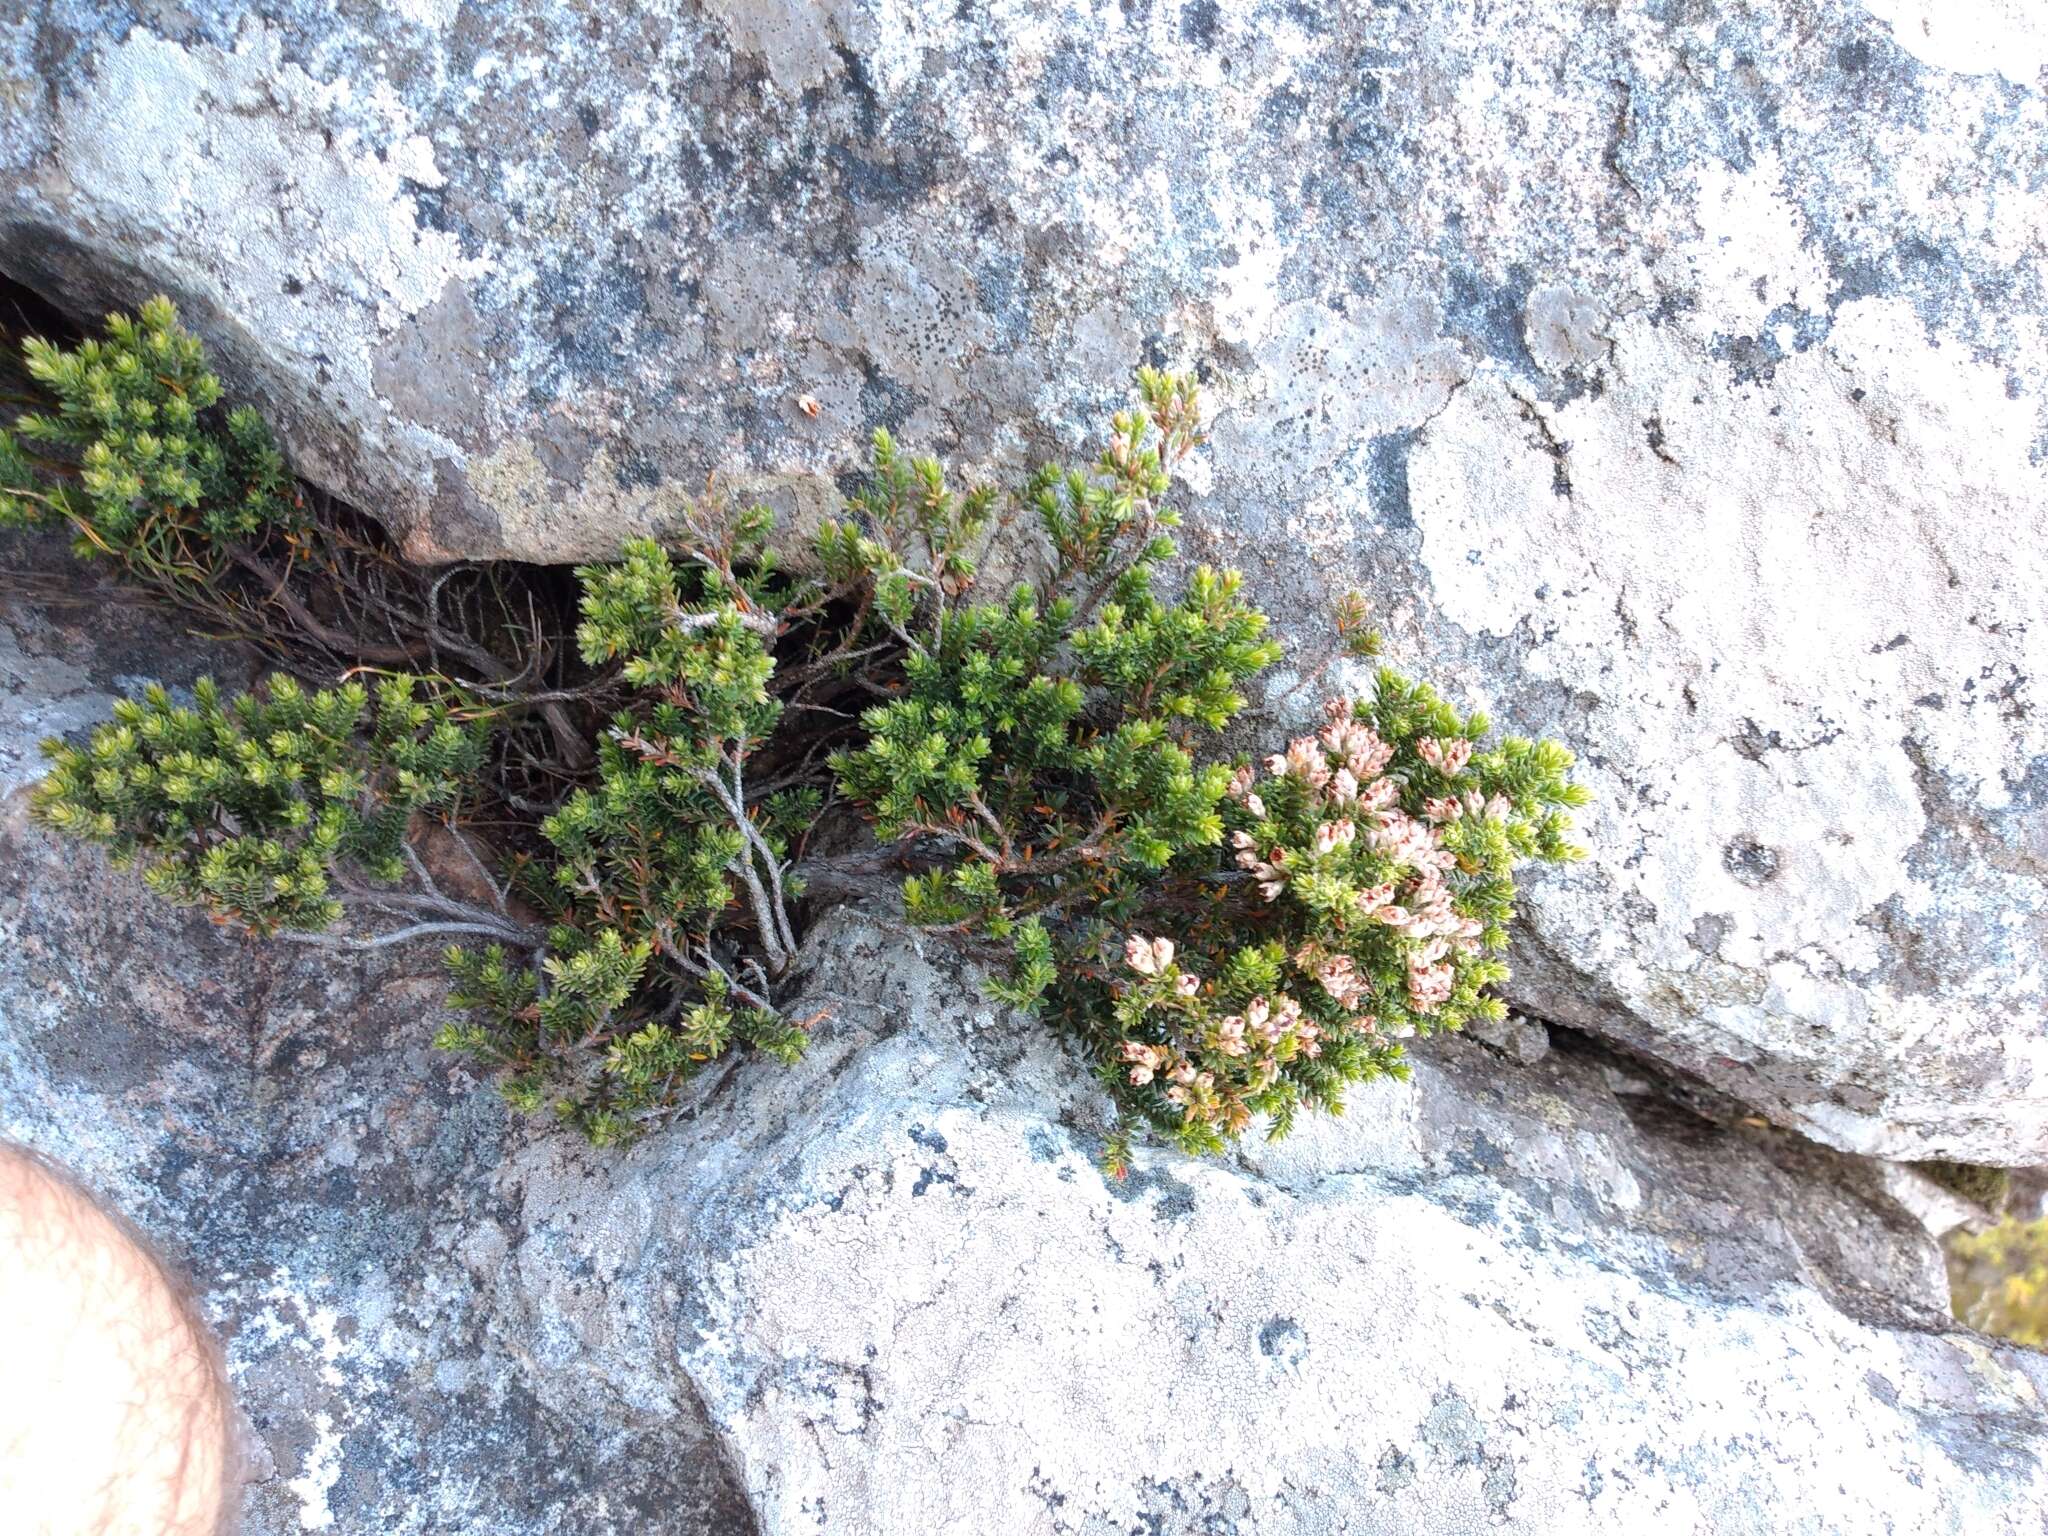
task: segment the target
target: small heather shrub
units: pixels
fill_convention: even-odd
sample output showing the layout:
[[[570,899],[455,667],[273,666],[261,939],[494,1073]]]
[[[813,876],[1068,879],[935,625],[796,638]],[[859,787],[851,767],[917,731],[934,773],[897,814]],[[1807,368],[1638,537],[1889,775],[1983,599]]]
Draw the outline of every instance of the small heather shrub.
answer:
[[[45,743],[50,769],[33,794],[32,813],[55,830],[106,846],[118,864],[140,863],[150,888],[180,903],[206,905],[218,917],[262,935],[323,930],[343,917],[343,893],[432,924],[471,916],[434,894],[372,894],[366,887],[405,881],[418,863],[407,837],[416,814],[454,816],[484,762],[485,730],[454,695],[419,697],[424,688],[412,677],[390,677],[372,692],[360,683],[314,692],[278,674],[262,690],[224,701],[211,678],[199,681],[191,707],[178,705],[159,687],[115,704],[113,721],[93,732],[87,746]],[[473,921],[511,933],[515,925],[479,915]]]
[[[23,343],[26,372],[51,400],[47,410],[20,415],[11,431],[0,431],[0,527],[65,522],[80,556],[112,558],[131,574],[177,589],[202,588],[216,573],[225,543],[276,525],[295,525],[302,515],[296,487],[266,425],[250,407],[218,412],[221,390],[197,339],[180,326],[172,303],[160,296],[143,305],[137,316],[109,316],[105,340],[87,340],[69,352],[36,337]]]
[[[732,519],[681,568],[652,541],[630,542],[619,565],[582,568],[583,615],[577,638],[588,662],[617,662],[637,707],[616,715],[600,744],[595,786],[575,791],[541,826],[550,853],[521,886],[552,919],[539,967],[514,965],[501,946],[446,957],[457,985],[450,1001],[469,1017],[442,1030],[438,1043],[502,1072],[504,1093],[519,1109],[548,1109],[602,1144],[624,1139],[673,1103],[676,1090],[740,1040],[787,1062],[802,1052],[806,1028],[777,1009],[774,992],[798,948],[789,910],[789,851],[820,808],[816,790],[753,797],[747,763],[774,730],[783,708],[769,692],[773,561],[762,543],[769,515],[756,507]]]
[[[588,770],[590,745],[564,702],[555,636],[548,634],[546,586],[504,563],[425,572],[403,561],[382,529],[315,496],[316,517],[261,417],[249,407],[227,408],[199,341],[181,326],[171,302],[158,296],[133,316],[108,316],[104,336],[67,349],[34,337],[22,343],[25,381],[45,402],[0,431],[0,527],[68,526],[76,551],[180,606],[215,636],[250,642],[273,664],[313,680],[338,683],[367,668],[436,673],[457,679],[509,709],[498,718],[515,736],[529,713],[545,724],[552,750],[522,740],[513,750],[538,780]]]
[[[1399,1040],[1505,1016],[1505,1005],[1486,989],[1501,981],[1518,862],[1574,859],[1564,810],[1583,798],[1564,778],[1571,758],[1555,745],[1510,739],[1489,752],[1474,752],[1488,729],[1482,716],[1461,717],[1430,690],[1382,668],[1370,700],[1331,700],[1322,730],[1297,738],[1258,770],[1242,766],[1231,779],[1228,816],[1237,877],[1172,939],[1134,934],[1125,944],[1122,973],[1107,981],[1095,964],[1070,967],[1060,1000],[1070,1027],[1083,1037],[1129,1124],[1150,1126],[1189,1151],[1215,1151],[1262,1114],[1284,1135],[1302,1105],[1341,1113],[1345,1086],[1385,1075],[1406,1076]]]
[[[1170,483],[1168,466],[1196,443],[1193,384],[1148,371],[1140,376],[1151,414],[1121,413],[1094,474],[1041,472],[1021,494],[1046,533],[1055,561],[1038,588],[1019,586],[1004,603],[967,603],[965,582],[940,587],[916,605],[906,589],[892,621],[905,644],[903,695],[864,714],[865,743],[834,758],[839,790],[871,813],[882,838],[938,838],[964,857],[905,883],[906,909],[914,922],[972,927],[1014,946],[1016,965],[995,994],[1027,1007],[1053,982],[1056,959],[1047,919],[1066,913],[1108,914],[1130,907],[1177,858],[1216,849],[1228,767],[1198,761],[1194,748],[1244,708],[1240,686],[1279,657],[1262,616],[1241,603],[1237,575],[1197,568],[1180,599],[1168,603],[1154,589],[1155,566],[1172,556],[1173,515],[1158,504]],[[926,463],[917,476],[941,496],[938,467]],[[877,448],[885,477],[892,463],[886,439]]]
[[[992,995],[1045,1017],[1085,1058],[1119,1113],[1105,1161],[1120,1171],[1140,1131],[1192,1152],[1217,1152],[1261,1118],[1283,1135],[1304,1107],[1337,1112],[1350,1084],[1406,1072],[1401,1041],[1504,1012],[1497,997],[1520,862],[1569,860],[1570,754],[1551,742],[1488,741],[1488,724],[1383,668],[1366,697],[1332,700],[1322,725],[1256,763],[1224,751],[1259,677],[1282,654],[1235,572],[1199,567],[1173,579],[1172,473],[1202,441],[1194,382],[1148,369],[1090,468],[1041,470],[1013,493],[949,487],[942,467],[876,435],[872,478],[794,572],[774,559],[765,508],[702,509],[673,548],[635,540],[616,563],[581,567],[576,649],[597,680],[576,696],[613,707],[592,752],[561,751],[548,773],[567,785],[493,869],[460,827],[469,786],[498,771],[516,702],[440,673],[311,691],[283,675],[231,702],[206,683],[189,709],[152,690],[79,748],[54,741],[36,812],[51,825],[143,862],[153,886],[255,932],[363,948],[444,932],[456,1011],[437,1042],[494,1073],[507,1100],[615,1143],[670,1113],[683,1086],[738,1043],[793,1061],[815,1022],[787,1012],[808,840],[836,802],[866,816],[884,857],[913,867],[901,890],[911,921],[956,932],[993,959]],[[293,482],[253,415],[217,412],[218,385],[164,303],[71,354],[32,345],[29,367],[56,404],[0,438],[0,522],[70,521],[84,545],[165,586],[299,515]],[[1042,539],[1042,572],[999,598],[977,592],[978,562],[992,538],[1022,521]],[[451,895],[416,846],[438,824],[484,895]],[[439,630],[439,582],[423,608],[430,659],[452,653],[488,679],[493,657]],[[1379,649],[1355,596],[1336,614],[1339,639],[1356,656]],[[387,623],[406,612],[378,585],[371,593]]]
[[[1120,1112],[1107,1161],[1121,1168],[1133,1132],[1149,1127],[1188,1152],[1217,1152],[1261,1115],[1282,1135],[1304,1105],[1338,1113],[1347,1085],[1406,1071],[1400,1040],[1506,1011],[1486,989],[1502,980],[1517,862],[1571,859],[1567,808],[1584,803],[1563,748],[1513,738],[1480,753],[1489,726],[1383,668],[1371,699],[1330,703],[1326,725],[1255,767],[1221,763],[1206,744],[1245,707],[1243,688],[1280,655],[1233,573],[1197,568],[1171,603],[1155,592],[1156,569],[1176,553],[1163,506],[1172,467],[1200,442],[1193,382],[1148,371],[1138,375],[1144,410],[1119,413],[1093,474],[1042,472],[1022,493],[1055,557],[1044,579],[1001,604],[963,605],[943,588],[896,619],[907,648],[905,696],[867,712],[868,743],[835,759],[840,792],[869,810],[883,838],[929,838],[949,850],[936,869],[905,882],[905,908],[915,922],[956,927],[995,942],[1007,958],[993,994],[1047,1016],[1087,1057]],[[1341,636],[1356,655],[1379,649],[1355,597],[1336,615]],[[936,493],[936,465],[918,477]]]

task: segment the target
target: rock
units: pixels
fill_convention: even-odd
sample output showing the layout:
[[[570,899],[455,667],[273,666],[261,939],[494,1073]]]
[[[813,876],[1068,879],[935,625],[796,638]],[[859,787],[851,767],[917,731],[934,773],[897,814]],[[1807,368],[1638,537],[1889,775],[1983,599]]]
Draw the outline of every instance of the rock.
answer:
[[[2037,1221],[2048,1217],[2048,1168],[2014,1169],[2006,1209],[2011,1218],[2024,1221]]]
[[[1195,553],[1239,563],[1297,639],[1346,585],[1375,593],[1402,661],[1582,750],[1599,805],[1586,826],[1593,862],[1537,889],[1517,1000],[1675,1064],[1803,1132],[1867,1153],[2022,1164],[2048,1160],[2046,719],[2031,701],[2048,646],[2042,178],[2048,174],[2042,26],[2028,7],[1844,0],[1673,6],[1186,4],[965,11],[872,4],[566,7],[546,0],[261,16],[201,6],[137,24],[126,6],[36,7],[2,29],[0,268],[82,308],[169,287],[282,424],[307,473],[391,519],[416,553],[576,558],[672,522],[712,468],[805,519],[823,514],[872,427],[990,466],[1076,448],[1140,356],[1203,367],[1218,411],[1187,537]]]
[[[1485,1020],[1474,1020],[1466,1026],[1465,1033],[1490,1045],[1526,1065],[1539,1061],[1550,1049],[1549,1032],[1543,1024],[1518,1013],[1511,1013],[1497,1025]]]
[[[835,1013],[797,1069],[745,1058],[707,1077],[676,1123],[622,1155],[520,1123],[426,1048],[438,1003],[432,953],[354,961],[230,939],[27,825],[18,792],[0,817],[0,1132],[38,1144],[107,1192],[191,1272],[225,1347],[254,1443],[249,1533],[933,1532],[1644,1530],[2035,1531],[2048,1485],[2048,1358],[1971,1335],[1941,1314],[1942,1264],[1924,1230],[1884,1194],[1884,1170],[1778,1133],[1720,1129],[1641,1089],[1617,1099],[1604,1061],[1562,1045],[1526,1066],[1457,1039],[1427,1046],[1411,1083],[1359,1092],[1347,1116],[1217,1163],[1146,1151],[1122,1185],[1098,1172],[1102,1102],[1037,1025],[992,1008],[950,946],[842,909],[809,936],[806,999]],[[0,763],[52,720],[76,729],[101,712],[136,655],[172,655],[182,684],[201,659],[160,622],[92,596],[60,607],[0,594]]]
[[[1123,1187],[1105,1185],[1090,1159],[1096,1110],[1084,1086],[1042,1041],[980,1005],[944,952],[849,918],[818,936],[817,988],[839,1007],[839,1026],[800,1073],[771,1078],[744,1068],[719,1109],[639,1150],[624,1174],[559,1173],[545,1147],[529,1153],[521,1274],[530,1291],[593,1267],[623,1299],[660,1274],[683,1291],[674,1348],[729,1442],[764,1529],[1106,1531],[1140,1529],[1638,1530],[1659,1519],[1696,1529],[2028,1529],[2039,1516],[2042,1358],[1957,1335],[1933,1311],[1946,1289],[1932,1243],[1862,1172],[1815,1148],[1716,1131],[1676,1111],[1625,1109],[1602,1090],[1595,1065],[1559,1057],[1506,1075],[1488,1054],[1454,1041],[1424,1056],[1413,1085],[1358,1094],[1349,1119],[1223,1165],[1150,1155]]]
[[[1900,1207],[1908,1211],[1933,1237],[1942,1238],[1960,1229],[1977,1230],[1996,1219],[1986,1207],[1908,1165],[1887,1164],[1883,1172],[1885,1191]]]

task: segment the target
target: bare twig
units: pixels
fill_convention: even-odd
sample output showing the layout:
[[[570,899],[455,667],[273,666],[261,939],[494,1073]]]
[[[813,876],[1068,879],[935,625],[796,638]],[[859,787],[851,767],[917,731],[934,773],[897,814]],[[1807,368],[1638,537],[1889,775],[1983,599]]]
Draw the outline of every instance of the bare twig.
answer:
[[[494,878],[461,829],[451,826],[448,829],[453,840],[466,857],[472,868],[490,892],[497,911],[502,915],[508,915],[507,893],[498,881]]]
[[[281,930],[277,936],[300,944],[361,952],[380,950],[419,938],[450,934],[471,934],[494,938],[525,946],[540,943],[527,932],[509,930],[502,925],[451,921],[421,922],[371,938],[293,930]]]

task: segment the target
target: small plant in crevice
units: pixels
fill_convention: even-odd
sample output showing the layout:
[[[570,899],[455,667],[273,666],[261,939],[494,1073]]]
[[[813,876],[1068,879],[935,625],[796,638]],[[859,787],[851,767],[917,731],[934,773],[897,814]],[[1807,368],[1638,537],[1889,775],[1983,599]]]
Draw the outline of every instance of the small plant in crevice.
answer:
[[[2011,1180],[2009,1171],[2003,1168],[1973,1164],[1947,1159],[1915,1161],[1908,1166],[1959,1196],[1974,1203],[1995,1214],[2002,1213],[2010,1192]]]
[[[588,734],[573,718],[553,594],[545,581],[506,563],[461,562],[428,572],[405,562],[376,525],[335,505],[294,479],[267,425],[251,407],[224,408],[220,382],[169,300],[158,296],[133,316],[109,315],[105,335],[68,349],[32,336],[21,341],[24,382],[38,404],[0,431],[0,527],[65,527],[77,552],[178,606],[212,634],[254,644],[272,663],[330,684],[364,667],[442,673],[507,706],[507,724],[531,715],[537,729],[500,733],[528,765],[523,776],[541,791],[589,768]]]
[[[1203,441],[1193,380],[1146,369],[1091,466],[1042,470],[1013,491],[953,488],[936,460],[910,458],[877,433],[871,480],[789,569],[774,554],[766,509],[708,502],[666,543],[631,541],[616,562],[578,568],[574,636],[506,615],[528,577],[475,566],[458,626],[440,624],[441,578],[312,581],[329,538],[252,416],[218,413],[218,388],[167,306],[152,306],[92,350],[35,349],[30,367],[56,403],[0,439],[0,520],[68,523],[87,548],[206,612],[289,630],[293,615],[241,580],[269,559],[320,626],[380,614],[379,682],[307,687],[285,674],[232,701],[207,684],[189,707],[152,692],[78,747],[55,742],[36,810],[49,824],[143,862],[153,885],[248,930],[359,949],[442,935],[457,1013],[437,1041],[494,1074],[508,1101],[616,1143],[673,1113],[686,1083],[741,1044],[793,1061],[815,1027],[793,982],[804,911],[851,866],[908,866],[902,901],[912,922],[952,931],[990,962],[992,995],[1043,1017],[1088,1064],[1118,1111],[1104,1160],[1121,1170],[1139,1133],[1213,1153],[1258,1123],[1283,1135],[1303,1108],[1339,1111],[1349,1085],[1404,1072],[1403,1039],[1498,1015],[1517,864],[1570,859],[1571,755],[1552,742],[1488,741],[1488,724],[1383,667],[1364,697],[1333,699],[1320,726],[1256,763],[1225,748],[1280,647],[1234,571],[1175,568],[1173,473]],[[980,591],[980,562],[1003,532],[1035,535],[1044,559],[1034,578],[994,596]],[[494,845],[479,838],[482,796],[521,806],[526,834]],[[1343,647],[1369,657],[1379,646],[1355,597],[1336,616]],[[553,768],[496,789],[518,735]],[[874,840],[827,860],[809,851],[823,822]],[[315,660],[348,655],[316,632]]]
[[[819,793],[809,786],[756,795],[748,770],[784,712],[767,687],[776,667],[767,645],[778,629],[764,515],[750,508],[680,567],[653,542],[635,541],[617,566],[585,568],[581,648],[592,664],[619,661],[634,704],[613,719],[600,744],[597,785],[576,791],[541,827],[550,855],[524,871],[523,889],[552,920],[540,966],[517,966],[501,947],[447,956],[458,985],[451,1001],[469,1017],[443,1030],[438,1042],[503,1072],[506,1096],[521,1109],[550,1108],[602,1143],[624,1138],[671,1105],[677,1089],[737,1041],[791,1061],[802,1051],[807,1023],[780,1009],[778,988],[797,955],[790,857],[819,811]]]
[[[1087,1046],[1128,1127],[1150,1127],[1190,1152],[1218,1151],[1261,1115],[1283,1136],[1303,1106],[1338,1114],[1348,1085],[1406,1073],[1401,1040],[1506,1016],[1505,1003],[1489,989],[1508,977],[1504,960],[1517,863],[1574,859],[1564,811],[1580,798],[1564,777],[1570,757],[1554,745],[1511,739],[1482,754],[1473,750],[1487,729],[1482,716],[1460,717],[1429,690],[1382,669],[1371,700],[1331,700],[1325,726],[1267,760],[1265,778],[1246,765],[1233,777],[1228,808],[1237,885],[1200,877],[1177,901],[1171,884],[1159,892],[1157,929],[1184,912],[1176,940],[1134,933],[1108,975],[1091,949],[1060,970],[1052,991],[1056,1017]]]
[[[1244,688],[1280,655],[1233,573],[1197,567],[1171,601],[1157,591],[1158,568],[1173,557],[1170,470],[1201,441],[1193,381],[1141,371],[1142,409],[1119,413],[1093,472],[1043,472],[1021,492],[1054,555],[1039,583],[1000,603],[966,604],[943,587],[893,620],[906,648],[904,695],[867,711],[868,742],[835,759],[840,791],[869,810],[882,837],[924,839],[945,850],[936,867],[905,882],[908,915],[992,940],[1003,958],[993,995],[1046,1016],[1087,1058],[1120,1112],[1105,1161],[1121,1169],[1133,1133],[1148,1128],[1189,1152],[1217,1152],[1262,1115],[1283,1135],[1303,1106],[1339,1112],[1347,1085],[1405,1071],[1399,1040],[1505,1012],[1487,988],[1501,980],[1517,862],[1574,859],[1567,811],[1585,800],[1560,746],[1512,739],[1480,752],[1489,726],[1383,668],[1371,699],[1332,701],[1325,726],[1255,766],[1220,761],[1212,742],[1245,705]],[[1339,609],[1338,631],[1353,655],[1375,655],[1380,644],[1355,596]],[[924,472],[928,503],[952,518],[934,466]]]
[[[129,575],[193,598],[223,576],[239,541],[275,528],[291,534],[304,531],[303,505],[274,440],[258,413],[247,407],[216,413],[222,391],[197,339],[179,325],[173,305],[161,296],[143,305],[137,316],[111,315],[105,340],[88,339],[71,351],[31,336],[22,345],[26,374],[48,397],[48,408],[19,414],[11,431],[0,431],[0,526],[60,520],[71,526],[79,555],[113,560]]]
[[[177,902],[207,906],[218,919],[264,936],[285,932],[316,939],[354,904],[366,912],[402,918],[407,924],[377,944],[450,931],[516,937],[526,932],[498,902],[490,912],[444,895],[414,848],[414,818],[433,815],[453,823],[485,757],[485,726],[465,713],[459,696],[434,697],[413,677],[385,678],[374,692],[359,682],[313,692],[280,674],[262,690],[224,701],[212,679],[200,680],[191,707],[176,704],[160,687],[114,705],[114,718],[81,747],[46,743],[49,771],[32,792],[32,813],[54,830],[108,847],[116,864],[141,863],[149,887]]]

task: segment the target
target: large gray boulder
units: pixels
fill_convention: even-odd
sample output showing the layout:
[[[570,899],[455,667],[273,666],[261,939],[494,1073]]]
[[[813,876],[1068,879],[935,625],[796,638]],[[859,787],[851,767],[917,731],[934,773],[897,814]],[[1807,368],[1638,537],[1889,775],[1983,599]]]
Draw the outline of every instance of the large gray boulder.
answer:
[[[1883,1191],[1895,1174],[1770,1131],[1698,1118],[1585,1046],[1517,1026],[1517,1060],[1462,1039],[1426,1049],[1412,1082],[1359,1093],[1347,1118],[1213,1164],[1146,1152],[1122,1185],[1097,1171],[1103,1108],[1082,1074],[1035,1025],[990,1007],[951,948],[858,913],[829,915],[808,940],[806,999],[834,1014],[799,1068],[741,1059],[704,1081],[677,1122],[623,1155],[519,1123],[425,1048],[439,1010],[432,952],[358,960],[231,939],[27,824],[20,792],[0,802],[0,1132],[45,1148],[110,1195],[189,1270],[224,1343],[251,1434],[248,1536],[599,1533],[1219,1533],[1582,1531],[2035,1532],[2048,1491],[2048,1357],[1976,1337],[1942,1314],[1942,1269],[1930,1239]],[[35,735],[89,724],[179,637],[90,593],[66,596],[57,567],[0,581],[0,769],[19,784]]]
[[[148,22],[90,2],[0,23],[0,267],[83,309],[168,286],[284,426],[307,472],[390,520],[416,553],[584,557],[671,521],[713,468],[806,516],[830,504],[871,427],[991,466],[1074,446],[1141,356],[1199,365],[1215,378],[1216,438],[1197,475],[1191,545],[1242,565],[1298,637],[1347,584],[1374,591],[1404,659],[1586,754],[1593,863],[1537,890],[1520,998],[1701,1075],[1781,1122],[1854,1150],[2022,1163],[2048,1160],[2044,844],[2048,718],[2032,701],[2048,644],[2043,255],[2048,27],[2034,6],[1902,0],[1779,0],[1735,6],[1183,4],[1002,8],[872,4],[403,5],[367,13],[197,5]]]
[[[613,1376],[671,1355],[719,1427],[764,1532],[1409,1532],[2031,1530],[2048,1480],[2043,1357],[1956,1334],[1938,1310],[1946,1286],[1927,1236],[1881,1199],[1871,1174],[1808,1148],[1710,1127],[1663,1103],[1617,1099],[1600,1064],[1555,1052],[1527,1068],[1460,1041],[1425,1053],[1413,1082],[1358,1094],[1346,1119],[1224,1165],[1149,1155],[1123,1186],[1106,1183],[1093,1163],[1099,1112],[1073,1065],[1030,1028],[981,1004],[947,952],[854,918],[818,933],[814,995],[838,1008],[836,1028],[799,1073],[736,1072],[717,1106],[637,1152],[623,1168],[561,1167],[552,1148],[535,1146],[508,1175],[524,1192],[516,1288],[530,1318],[568,1315],[563,1358],[599,1359]]]

